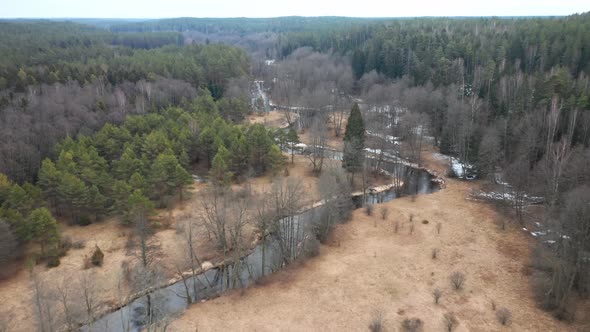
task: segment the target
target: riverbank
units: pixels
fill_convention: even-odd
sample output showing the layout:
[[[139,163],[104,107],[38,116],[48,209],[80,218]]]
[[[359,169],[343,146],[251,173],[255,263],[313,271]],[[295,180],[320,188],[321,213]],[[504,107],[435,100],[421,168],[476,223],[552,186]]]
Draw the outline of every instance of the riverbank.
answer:
[[[408,197],[377,205],[373,216],[366,216],[362,210],[355,211],[351,222],[337,226],[327,246],[322,246],[320,255],[301,265],[295,265],[268,277],[258,285],[244,291],[237,290],[213,300],[192,306],[169,327],[172,332],[189,330],[210,331],[236,330],[243,331],[315,331],[366,330],[376,310],[383,311],[386,330],[397,330],[404,318],[419,317],[424,323],[425,331],[444,331],[443,314],[453,311],[459,322],[458,331],[582,331],[590,329],[589,323],[581,320],[572,325],[558,321],[537,307],[534,301],[528,273],[530,238],[514,229],[501,230],[497,223],[501,217],[490,205],[467,200],[470,191],[478,182],[447,179],[446,189],[433,194],[416,196],[414,200]],[[512,312],[514,322],[506,328],[497,322],[493,308],[494,303],[497,308],[506,307]],[[449,277],[455,270],[466,274],[465,288],[460,291],[452,290]],[[428,152],[425,156],[425,166],[443,175],[448,165],[434,160]],[[432,293],[438,287],[443,293],[438,305],[434,304]],[[391,214],[384,222],[378,214],[381,207],[387,207]],[[409,219],[412,214],[415,226],[411,235]],[[438,249],[437,259],[432,259],[433,248]],[[438,222],[442,225],[440,234],[436,232]],[[397,234],[394,226],[397,221],[400,225]]]
[[[61,284],[67,285],[72,303],[76,303],[75,307],[82,307],[79,281],[84,274],[90,275],[96,294],[95,318],[123,306],[138,295],[128,295],[130,290],[125,278],[125,272],[135,263],[136,258],[127,248],[128,239],[132,230],[120,225],[115,218],[84,227],[63,225],[63,235],[69,237],[74,241],[86,243],[84,249],[71,249],[61,260],[60,266],[50,269],[42,265],[36,266],[33,271],[41,281],[46,281],[51,288]],[[196,182],[188,198],[178,204],[171,210],[160,211],[157,220],[159,227],[154,235],[155,242],[159,244],[156,262],[160,265],[168,284],[173,283],[177,280],[176,263],[183,262],[185,249],[182,245],[183,241],[182,234],[177,233],[177,224],[191,218],[195,219],[202,215],[202,207],[199,201],[199,192],[206,188],[207,184]],[[0,282],[0,317],[11,317],[8,327],[10,331],[30,331],[35,329],[35,315],[33,303],[33,294],[29,272],[23,268],[15,276]],[[295,156],[295,164],[287,164],[290,177],[299,179],[306,193],[302,203],[306,206],[310,206],[319,199],[318,178],[313,175],[308,166],[309,162],[305,156]],[[200,226],[197,230],[196,250],[202,262],[209,261],[212,266],[222,265],[224,257],[216,250],[205,229]],[[255,197],[261,198],[272,187],[272,176],[249,179],[247,183],[232,186],[237,192],[247,187]],[[96,246],[100,247],[105,255],[103,266],[84,269],[84,263]],[[252,244],[256,238],[254,224],[244,229],[245,243]],[[340,165],[339,161],[326,160],[326,167],[333,163]],[[48,298],[55,294],[49,294],[50,289],[46,289]]]

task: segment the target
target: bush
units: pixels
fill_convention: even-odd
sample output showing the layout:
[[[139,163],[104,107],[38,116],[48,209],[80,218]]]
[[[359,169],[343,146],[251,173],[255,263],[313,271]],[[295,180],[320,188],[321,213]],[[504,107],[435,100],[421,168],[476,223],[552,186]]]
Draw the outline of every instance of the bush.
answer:
[[[373,212],[373,206],[374,205],[366,203],[368,204],[365,204],[365,212],[367,216],[372,216]]]
[[[505,307],[500,309],[496,312],[496,317],[499,322],[503,325],[507,325],[510,323],[512,316],[511,312],[506,308]]]
[[[459,323],[457,319],[453,313],[446,313],[444,316],[444,321],[445,327],[447,332],[452,332],[454,329],[458,324]]]
[[[386,220],[389,215],[389,210],[387,206],[382,206],[380,210],[380,213],[383,220]]]
[[[77,240],[79,241],[74,241],[72,244],[72,248],[75,249],[81,249],[85,248],[85,242],[82,240]]]
[[[59,256],[53,256],[49,257],[46,264],[48,268],[56,267],[60,265],[60,260]]]
[[[304,251],[303,253],[305,258],[310,258],[319,255],[320,247],[320,241],[316,238],[312,236],[307,238],[306,239],[304,243]]]
[[[373,316],[372,320],[369,326],[369,330],[372,332],[379,332],[383,331],[383,327],[384,319],[382,311],[376,311]]]
[[[465,281],[465,275],[461,272],[457,272],[459,271],[452,273],[450,278],[451,280],[452,285],[455,290],[459,290],[462,289]]]
[[[97,245],[91,257],[91,261],[92,265],[97,266],[102,266],[104,259],[104,255],[103,253]]]
[[[71,237],[67,236],[63,236],[60,240],[59,244],[59,248],[65,251],[69,250],[72,247],[73,243]]]
[[[422,331],[423,326],[423,322],[418,318],[408,318],[410,319],[405,319],[402,323],[402,328],[404,331],[411,332],[415,332]]]
[[[439,303],[439,300],[442,296],[442,291],[439,289],[435,289],[433,292],[433,297],[436,305],[437,304]]]

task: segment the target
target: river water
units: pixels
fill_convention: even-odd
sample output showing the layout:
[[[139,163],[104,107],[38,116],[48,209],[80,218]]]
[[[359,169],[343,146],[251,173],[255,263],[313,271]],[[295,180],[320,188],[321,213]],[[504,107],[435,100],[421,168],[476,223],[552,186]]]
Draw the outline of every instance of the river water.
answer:
[[[247,287],[263,276],[262,265],[264,251],[264,275],[272,273],[283,267],[284,263],[280,243],[277,239],[269,236],[255,247],[250,253],[239,259],[239,264],[230,264],[224,267],[213,268],[187,280],[188,287],[193,303],[216,297],[230,289]],[[363,201],[368,204],[372,204],[390,201],[402,195],[413,194],[427,194],[438,190],[439,186],[432,181],[432,175],[423,170],[415,169],[399,163],[385,162],[381,167],[390,172],[403,172],[406,180],[402,188],[392,189],[384,192],[364,195],[352,198],[354,204],[357,208],[363,205]],[[93,324],[82,327],[81,331],[141,331],[145,326],[148,297],[145,295],[134,300],[122,308],[107,314],[97,320]],[[150,293],[150,300],[152,304],[153,317],[152,321],[157,320],[162,317],[168,317],[181,314],[187,308],[187,302],[185,297],[186,291],[182,280],[171,285],[154,291]],[[303,244],[306,236],[310,236],[309,227],[313,220],[322,214],[324,207],[320,206],[308,210],[296,215],[281,219],[280,225],[288,225],[294,241],[293,250],[298,250]],[[197,293],[193,292],[193,287],[196,282]]]

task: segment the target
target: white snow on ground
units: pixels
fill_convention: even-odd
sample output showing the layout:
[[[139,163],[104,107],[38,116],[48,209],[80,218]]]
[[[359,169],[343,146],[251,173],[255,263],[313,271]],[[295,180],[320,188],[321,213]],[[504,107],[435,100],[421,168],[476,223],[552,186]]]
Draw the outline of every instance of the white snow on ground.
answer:
[[[512,201],[516,198],[513,192],[493,192],[475,191],[471,193],[472,197],[486,200],[501,201]],[[537,204],[541,203],[545,200],[543,197],[535,196],[531,196],[524,194],[523,198],[526,205]]]
[[[475,167],[471,164],[467,163],[463,163],[457,158],[446,155],[439,153],[433,153],[433,157],[437,160],[446,161],[450,160],[451,164],[451,168],[456,177],[461,178],[465,177],[468,179],[472,179],[476,177],[464,173],[469,173],[468,171],[472,170]]]
[[[395,145],[400,145],[400,138],[389,135],[385,135],[377,133],[372,132],[368,130],[366,130],[366,134],[369,136],[377,137],[384,140],[389,143],[391,143]]]
[[[448,160],[452,157],[439,153],[434,153],[432,154],[434,158],[434,159],[439,160],[444,160],[442,161]]]
[[[364,148],[364,151],[375,154],[379,154],[378,155],[382,153],[382,150],[380,149],[374,149],[368,148]]]
[[[456,177],[461,178],[464,176],[464,164],[460,163],[457,159],[453,158],[451,158],[451,167]]]

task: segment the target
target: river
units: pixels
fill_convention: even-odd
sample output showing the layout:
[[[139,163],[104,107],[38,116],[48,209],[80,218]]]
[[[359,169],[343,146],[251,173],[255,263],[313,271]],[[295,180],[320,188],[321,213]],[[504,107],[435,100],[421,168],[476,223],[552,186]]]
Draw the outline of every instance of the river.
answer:
[[[275,272],[284,266],[280,243],[271,236],[263,240],[251,251],[240,259],[238,264],[230,264],[223,267],[215,267],[204,272],[195,277],[188,278],[187,282],[193,303],[216,297],[230,289],[248,287],[263,275],[262,271],[263,251],[265,264],[264,275]],[[407,180],[402,188],[392,189],[377,193],[371,193],[364,195],[364,203],[372,204],[390,201],[402,195],[409,194],[427,194],[438,190],[439,186],[433,180],[433,176],[425,170],[412,168],[404,164],[385,161],[382,166],[386,170],[399,172],[401,166]],[[125,306],[107,314],[100,318],[91,325],[84,326],[81,331],[140,331],[145,327],[148,296],[144,295],[132,301]],[[180,314],[187,308],[187,302],[184,296],[186,292],[183,282],[180,280],[166,287],[155,290],[150,293],[154,314],[153,320]],[[279,221],[283,225],[289,224],[290,230],[294,235],[296,247],[303,245],[305,238],[310,235],[308,231],[310,223],[323,212],[324,206],[318,206],[293,216],[284,218]],[[357,196],[352,198],[356,208],[363,206],[363,196]],[[197,294],[193,293],[193,283],[197,284]]]

